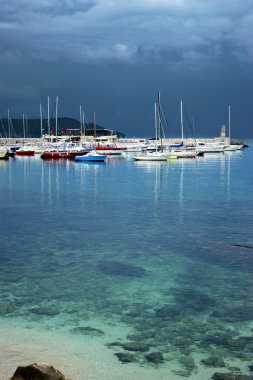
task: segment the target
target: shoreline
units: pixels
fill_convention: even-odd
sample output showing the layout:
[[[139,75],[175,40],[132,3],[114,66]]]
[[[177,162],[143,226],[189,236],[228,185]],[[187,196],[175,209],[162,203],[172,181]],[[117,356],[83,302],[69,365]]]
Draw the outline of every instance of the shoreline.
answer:
[[[168,362],[160,366],[147,367],[136,364],[122,364],[104,344],[95,338],[79,336],[75,337],[56,331],[20,326],[13,320],[9,322],[6,318],[5,321],[1,320],[0,335],[0,348],[1,352],[0,367],[1,369],[0,380],[8,380],[13,374],[18,366],[22,366],[32,364],[36,362],[45,362],[55,367],[72,380],[151,380],[182,380],[182,376],[177,375],[172,372],[174,370],[184,370]],[[206,368],[201,366],[187,378],[197,380],[210,379],[215,372],[232,372],[225,368]],[[249,373],[246,369],[246,364],[244,369],[241,373]]]

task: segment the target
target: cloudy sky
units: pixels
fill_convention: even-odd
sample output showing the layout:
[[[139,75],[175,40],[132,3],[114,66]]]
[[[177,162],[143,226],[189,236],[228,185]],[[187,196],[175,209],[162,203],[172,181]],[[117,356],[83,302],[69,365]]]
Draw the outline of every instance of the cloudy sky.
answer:
[[[39,116],[39,104],[42,103],[44,116],[47,112],[47,96],[50,96],[52,106],[59,95],[59,115],[79,118],[79,105],[83,106],[89,122],[95,109],[98,123],[106,128],[119,130],[130,136],[154,135],[153,109],[158,90],[161,91],[162,104],[173,136],[179,135],[180,99],[184,101],[186,135],[191,136],[190,123],[193,119],[197,136],[215,136],[219,134],[221,124],[228,124],[228,106],[231,105],[231,135],[235,137],[253,137],[253,0],[45,0],[0,0],[0,116],[5,119],[9,107],[12,118],[19,117],[24,113],[30,118]]]

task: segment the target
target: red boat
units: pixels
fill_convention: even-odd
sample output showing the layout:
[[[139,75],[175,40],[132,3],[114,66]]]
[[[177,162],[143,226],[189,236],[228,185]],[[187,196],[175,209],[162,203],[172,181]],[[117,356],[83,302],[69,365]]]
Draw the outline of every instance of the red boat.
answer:
[[[71,151],[63,150],[65,151],[60,151],[54,150],[56,151],[45,151],[41,154],[41,158],[44,159],[73,159],[77,156],[82,156],[88,153],[89,150],[77,151]]]
[[[67,152],[65,151],[45,151],[41,154],[41,158],[46,159],[53,159],[68,158],[67,156]]]
[[[35,153],[35,151],[30,149],[24,149],[20,148],[20,149],[16,151],[16,155],[19,156],[33,156]]]

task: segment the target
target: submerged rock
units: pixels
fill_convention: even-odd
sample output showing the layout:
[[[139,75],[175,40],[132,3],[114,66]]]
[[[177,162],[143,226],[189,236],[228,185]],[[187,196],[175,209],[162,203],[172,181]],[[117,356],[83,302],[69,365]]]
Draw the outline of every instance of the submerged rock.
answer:
[[[191,373],[190,371],[178,370],[174,370],[170,371],[177,375],[180,376],[184,377],[188,377],[192,374]]]
[[[145,357],[147,360],[147,361],[157,364],[162,363],[164,360],[162,353],[158,352],[152,352],[152,353],[145,355]]]
[[[63,374],[52,366],[46,363],[36,363],[26,366],[19,366],[16,370],[14,374],[10,379],[11,380],[71,380],[70,378],[66,378]]]
[[[227,365],[226,364],[226,368],[231,371],[234,372],[241,372],[241,369],[238,367]]]
[[[106,343],[106,346],[110,348],[116,347],[120,347],[123,345],[119,342],[113,342],[109,343]]]
[[[178,347],[180,349],[185,349],[189,348],[192,344],[192,340],[193,339],[182,336],[171,337],[171,342],[172,342],[174,346]]]
[[[155,314],[156,318],[168,320],[180,319],[178,318],[181,317],[182,313],[182,309],[176,305],[174,304],[167,304],[169,305],[165,305],[160,308],[156,310]]]
[[[176,305],[180,305],[182,309],[191,311],[192,312],[200,312],[205,311],[210,308],[214,307],[216,304],[215,300],[211,298],[208,294],[192,289],[187,288],[174,289],[174,300],[176,303]]]
[[[205,359],[200,360],[202,361],[200,362],[206,366],[211,367],[225,367],[225,363],[223,359],[220,356],[216,355],[212,355]]]
[[[194,359],[189,355],[187,355],[180,358],[180,363],[186,370],[190,372],[194,370],[196,367],[196,365]]]
[[[217,332],[213,332],[215,333],[211,333],[204,336],[201,342],[202,347],[203,346],[207,346],[212,345],[219,346],[227,348],[230,348],[233,342],[233,340],[230,334],[229,333]]]
[[[51,317],[58,315],[59,313],[59,311],[53,308],[47,307],[33,307],[29,309],[30,312],[37,315],[42,316],[46,316],[48,317],[53,316]]]
[[[212,377],[212,379],[217,380],[253,380],[253,378],[250,376],[238,374],[230,373],[215,373]]]
[[[102,330],[88,326],[78,326],[71,330],[74,333],[79,333],[84,335],[95,336],[101,336],[105,334]]]
[[[245,305],[236,306],[232,306],[225,308],[218,309],[213,312],[212,316],[216,317],[225,322],[246,322],[251,320],[253,316],[253,306],[245,304]]]
[[[127,343],[122,343],[121,345],[125,350],[130,351],[134,351],[145,352],[149,351],[149,345],[145,344],[147,343],[137,342],[125,342]]]
[[[127,353],[126,353],[119,352],[114,354],[121,362],[125,364],[126,363],[136,362],[136,360],[133,354]]]
[[[115,261],[100,261],[97,266],[100,271],[106,274],[111,275],[115,275],[131,277],[142,277],[146,274],[146,270],[144,268],[136,266],[133,265]]]

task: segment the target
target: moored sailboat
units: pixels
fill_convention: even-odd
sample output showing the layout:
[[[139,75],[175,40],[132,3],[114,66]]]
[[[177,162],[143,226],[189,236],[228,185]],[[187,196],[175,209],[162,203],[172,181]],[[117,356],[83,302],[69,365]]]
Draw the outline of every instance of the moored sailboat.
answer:
[[[154,114],[155,112],[155,130],[156,136],[155,140],[156,142],[155,147],[155,151],[151,152],[148,152],[140,154],[134,156],[133,159],[137,161],[166,161],[169,153],[167,150],[164,150],[163,143],[162,127],[161,122],[161,109],[160,96],[160,92],[158,92],[158,100],[156,104],[155,102]],[[158,150],[158,143],[160,139],[160,147]]]
[[[16,155],[19,156],[34,156],[35,152],[35,149],[32,147],[28,145],[23,145],[17,150],[16,151]],[[26,124],[25,121],[25,116],[23,113],[23,126],[24,140],[25,142],[26,135],[25,131],[26,129],[27,117],[26,120]]]
[[[230,104],[229,107],[229,115],[228,126],[229,140],[228,144],[225,145],[225,152],[228,151],[235,151],[239,150],[244,146],[241,144],[231,144],[230,129],[231,131],[231,113]]]
[[[197,158],[195,157],[199,154],[196,151],[196,149],[184,147],[184,134],[183,115],[183,103],[181,99],[180,104],[180,113],[181,137],[181,144],[175,145],[171,145],[171,149],[169,154],[168,156],[168,160],[172,159],[185,158]]]

